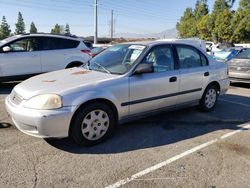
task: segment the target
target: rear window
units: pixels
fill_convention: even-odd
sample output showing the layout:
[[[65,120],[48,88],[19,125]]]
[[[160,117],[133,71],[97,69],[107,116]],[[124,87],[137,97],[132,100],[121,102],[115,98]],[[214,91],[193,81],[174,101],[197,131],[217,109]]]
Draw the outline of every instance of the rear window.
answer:
[[[243,51],[237,56],[236,57],[236,58],[243,59],[250,59],[250,48],[247,49]]]
[[[57,38],[49,37],[42,37],[42,50],[48,50],[65,49],[75,48],[79,45],[79,41],[72,40],[68,39]]]

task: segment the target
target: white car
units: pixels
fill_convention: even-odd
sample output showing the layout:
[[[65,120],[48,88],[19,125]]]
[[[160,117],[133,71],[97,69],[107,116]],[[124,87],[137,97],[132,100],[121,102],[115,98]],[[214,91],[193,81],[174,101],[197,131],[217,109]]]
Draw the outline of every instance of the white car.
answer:
[[[57,35],[47,34],[25,34],[23,35],[18,35],[8,38],[4,40],[0,41],[0,82],[3,81],[17,80],[32,76],[37,74],[44,73],[57,70],[79,66],[89,61],[91,57],[90,50],[86,46],[82,40],[75,37]]]
[[[185,44],[180,42],[168,42],[156,41],[158,42],[118,44],[111,47],[92,59],[86,66],[53,72],[37,76],[27,80],[16,86],[11,93],[6,99],[6,108],[8,113],[19,130],[30,135],[43,138],[50,137],[64,137],[71,136],[78,144],[85,145],[91,145],[99,143],[108,137],[112,132],[116,124],[153,114],[162,110],[179,108],[184,106],[199,105],[203,111],[210,111],[215,107],[218,96],[223,94],[227,91],[229,84],[227,65],[223,63],[218,62],[201,50],[189,44]]]

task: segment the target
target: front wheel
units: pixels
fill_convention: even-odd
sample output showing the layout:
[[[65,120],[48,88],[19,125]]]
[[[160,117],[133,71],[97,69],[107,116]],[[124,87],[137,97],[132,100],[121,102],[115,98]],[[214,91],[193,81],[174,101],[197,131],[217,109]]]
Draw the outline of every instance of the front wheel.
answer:
[[[100,103],[94,103],[89,105],[81,107],[77,112],[77,114],[75,115],[71,125],[70,132],[69,131],[70,136],[76,143],[80,145],[87,146],[95,145],[103,141],[110,136],[114,129],[115,123],[115,119],[114,114],[112,110],[108,105]]]
[[[217,102],[218,96],[218,88],[214,85],[209,85],[206,89],[204,93],[200,102],[200,107],[202,111],[208,112],[213,110]]]

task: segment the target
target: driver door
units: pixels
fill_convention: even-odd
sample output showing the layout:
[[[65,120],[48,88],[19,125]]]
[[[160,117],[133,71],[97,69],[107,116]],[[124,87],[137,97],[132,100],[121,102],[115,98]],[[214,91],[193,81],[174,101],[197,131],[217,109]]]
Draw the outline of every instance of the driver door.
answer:
[[[2,70],[3,76],[12,76],[25,75],[36,74],[41,72],[40,51],[38,51],[38,42],[37,38],[24,38],[17,40],[6,45],[4,46],[9,46],[12,50],[8,52],[1,52],[0,55],[0,65]]]
[[[126,104],[129,105],[129,111],[130,115],[137,114],[148,111],[152,111],[160,109],[166,107],[175,105],[176,103],[179,84],[179,72],[176,68],[174,55],[173,54],[173,50],[171,45],[161,45],[151,49],[144,59],[141,63],[149,63],[153,65],[154,71],[153,73],[137,74],[139,75],[132,75],[129,80],[130,94],[130,101]]]

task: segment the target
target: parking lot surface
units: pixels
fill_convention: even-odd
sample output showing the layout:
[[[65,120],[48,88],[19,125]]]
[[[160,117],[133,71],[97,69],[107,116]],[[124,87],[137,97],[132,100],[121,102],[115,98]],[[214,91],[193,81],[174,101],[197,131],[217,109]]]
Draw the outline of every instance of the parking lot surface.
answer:
[[[214,111],[209,113],[202,113],[195,107],[182,109],[177,111],[165,112],[155,116],[145,118],[118,126],[114,135],[104,143],[93,147],[80,147],[74,144],[70,139],[44,140],[25,135],[15,128],[5,112],[4,100],[16,83],[0,84],[0,187],[101,187],[206,187],[210,188],[221,187],[250,187],[250,176],[248,172],[250,168],[250,120],[250,85],[244,84],[233,84],[225,96],[220,97],[217,105]]]

